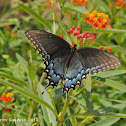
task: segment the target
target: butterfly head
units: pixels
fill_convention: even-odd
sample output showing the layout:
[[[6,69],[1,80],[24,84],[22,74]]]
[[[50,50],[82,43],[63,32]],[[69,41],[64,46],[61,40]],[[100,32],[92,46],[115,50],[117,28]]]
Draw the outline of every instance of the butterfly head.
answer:
[[[77,45],[75,43],[73,48],[76,49]]]

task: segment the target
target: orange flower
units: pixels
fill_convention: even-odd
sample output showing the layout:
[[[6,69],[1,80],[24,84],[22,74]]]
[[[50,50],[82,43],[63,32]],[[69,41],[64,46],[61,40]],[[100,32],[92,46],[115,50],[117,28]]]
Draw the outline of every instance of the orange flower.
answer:
[[[108,15],[107,15],[104,13],[97,13],[97,12],[95,9],[90,15],[89,12],[85,12],[86,18],[87,19],[83,20],[89,24],[91,24],[93,28],[99,28],[103,29],[106,28],[107,23]]]
[[[126,1],[124,0],[115,0],[117,1],[113,3],[116,4],[114,5],[121,6],[125,7],[126,5]]]
[[[89,0],[74,0],[74,5],[85,5],[86,6],[87,5],[87,1]]]
[[[89,12],[85,12],[85,15],[88,16],[89,14]]]
[[[9,93],[7,94],[4,92],[0,98],[0,101],[9,102],[7,101],[12,101],[13,93]]]
[[[92,12],[94,16],[97,14],[97,11],[95,10]]]
[[[113,27],[110,25],[108,25],[108,28],[111,29]]]

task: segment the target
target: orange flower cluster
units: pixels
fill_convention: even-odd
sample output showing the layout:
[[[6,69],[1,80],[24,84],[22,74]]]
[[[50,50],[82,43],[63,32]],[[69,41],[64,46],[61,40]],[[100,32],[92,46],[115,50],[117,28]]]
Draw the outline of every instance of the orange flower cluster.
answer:
[[[117,1],[113,3],[118,6],[124,6],[122,7],[126,6],[126,1],[122,0],[115,0]]]
[[[0,101],[9,102],[7,101],[12,101],[13,93],[7,93],[6,95],[5,91],[0,98]]]
[[[106,28],[107,23],[108,15],[104,13],[97,13],[97,12],[95,9],[90,15],[89,12],[85,12],[86,18],[84,21],[85,22],[89,23],[87,24],[92,24],[92,27],[95,28],[99,28],[103,29]]]
[[[74,0],[74,5],[85,5],[86,6],[87,5],[87,1],[89,0]]]

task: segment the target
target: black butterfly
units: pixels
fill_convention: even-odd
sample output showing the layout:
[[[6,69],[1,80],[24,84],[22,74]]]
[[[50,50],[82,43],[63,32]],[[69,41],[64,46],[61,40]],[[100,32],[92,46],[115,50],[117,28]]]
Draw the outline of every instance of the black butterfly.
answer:
[[[46,67],[44,71],[47,73],[47,77],[45,77],[49,80],[49,84],[46,86],[52,86],[53,88],[58,85],[59,81],[61,78],[65,80],[63,88],[63,92],[65,92],[68,94],[70,88],[72,88],[74,90],[76,85],[80,85],[82,80],[82,79],[86,79],[87,74],[90,72],[92,74],[107,70],[116,68],[120,66],[121,66],[121,64],[118,58],[114,55],[110,53],[94,48],[89,48],[87,47],[78,49],[77,51],[76,46],[77,46],[76,43],[72,49],[70,45],[70,44],[63,39],[53,34],[49,33],[45,31],[37,30],[31,30],[27,32],[26,31],[26,36],[31,42],[39,53],[45,60],[44,64],[45,62]],[[67,71],[66,69],[67,67]]]

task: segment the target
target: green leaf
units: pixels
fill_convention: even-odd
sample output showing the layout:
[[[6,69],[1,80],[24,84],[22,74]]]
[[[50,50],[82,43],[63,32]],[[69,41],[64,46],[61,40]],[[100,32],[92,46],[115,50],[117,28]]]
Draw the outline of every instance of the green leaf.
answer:
[[[9,18],[11,19],[7,19],[2,23],[0,23],[0,27],[4,27],[8,25],[18,25],[19,24],[19,20],[16,18]]]
[[[120,118],[106,118],[108,119],[101,120],[95,123],[90,125],[91,126],[110,126],[118,121]]]
[[[115,29],[114,28],[110,29],[97,29],[96,28],[95,33],[126,33],[126,30],[119,29]],[[83,29],[83,31],[94,32],[94,29],[92,28],[82,27]]]
[[[59,25],[63,31],[65,35],[68,35],[68,33],[65,26],[64,25],[62,21],[58,23],[60,24]]]
[[[97,74],[97,76],[102,77],[104,78],[113,76],[117,75],[124,74],[126,73],[126,70],[110,70],[112,71],[108,71],[102,72]]]
[[[84,86],[87,91],[91,92],[92,85],[91,84],[91,74],[88,74],[86,79],[85,82]]]
[[[19,116],[23,110],[25,106],[25,103],[20,106],[22,108],[20,110],[16,109],[14,116],[14,118],[19,117]]]
[[[52,27],[50,23],[45,19],[40,16],[34,11],[32,11],[34,10],[26,6],[22,3],[20,2],[19,4],[21,8],[22,8],[28,13],[31,15],[38,21],[46,27],[51,31],[52,31],[51,27]]]
[[[52,125],[50,124],[49,123],[49,122],[52,123],[53,126],[55,126],[56,122],[56,118],[54,114],[55,113],[51,113],[53,112],[49,110],[49,109],[44,107],[43,105],[42,107],[43,113],[46,120],[45,120],[48,125]],[[38,87],[39,97],[45,101],[54,109],[53,106],[51,99],[48,93],[46,92],[48,91],[44,91],[44,93],[45,94],[41,95],[42,91],[45,89],[39,82]]]
[[[88,11],[86,9],[84,6],[75,6],[68,4],[67,6],[63,7],[63,11],[66,13],[68,11],[75,11],[83,14]]]
[[[78,103],[82,105],[82,106],[86,106],[86,102],[84,96],[84,94],[83,96],[80,92],[80,94],[78,94],[74,96],[68,96],[74,100]]]
[[[20,45],[22,42],[22,41],[23,40],[20,39],[16,40],[12,42],[7,45],[7,48],[13,48]]]
[[[126,104],[126,101],[120,100],[111,99],[107,99],[107,100],[112,101],[123,104]]]
[[[89,100],[89,99],[85,97],[82,93],[80,93],[78,94],[73,97],[74,96],[68,96],[71,98],[77,102],[77,103],[81,104],[84,108],[85,109],[86,109],[88,113],[93,114],[98,116],[102,116],[101,115],[98,111],[99,110],[94,110],[94,106],[93,105]]]
[[[28,71],[31,82],[32,80],[32,83],[35,77],[35,73],[32,67],[30,66],[28,66]]]
[[[72,38],[71,37],[68,33],[64,24],[62,23],[64,22],[59,22],[59,26],[60,26],[64,33],[64,34],[68,36],[70,41],[72,42]]]
[[[18,54],[16,52],[16,56],[18,60],[23,67],[28,74],[28,65],[25,59]]]
[[[98,4],[99,5],[101,5],[97,7],[101,8],[99,9],[103,11],[101,12],[108,12],[112,17],[112,12],[110,8],[107,3],[102,0],[97,0]]]
[[[30,98],[40,104],[46,107],[51,110],[54,114],[55,116],[55,113],[52,107],[47,103],[43,100],[39,98],[39,97],[35,95],[31,92],[20,87],[14,84],[9,82],[2,79],[0,79],[0,83],[1,83],[14,89],[15,90],[16,90],[22,94]]]
[[[20,85],[21,86],[25,86],[26,88],[27,84],[23,81],[10,75],[3,72],[0,72],[0,77],[3,78],[7,79],[11,81]]]
[[[97,82],[107,85],[113,88],[117,89],[121,91],[126,92],[126,86],[122,84],[121,84],[118,82],[108,79],[102,78],[97,76],[93,76],[92,79]]]

